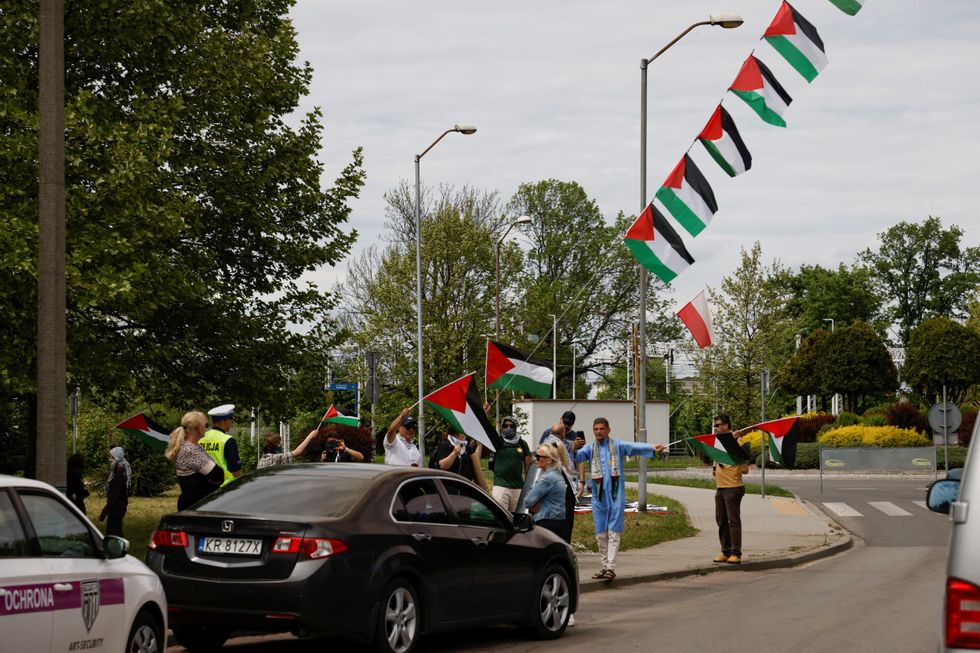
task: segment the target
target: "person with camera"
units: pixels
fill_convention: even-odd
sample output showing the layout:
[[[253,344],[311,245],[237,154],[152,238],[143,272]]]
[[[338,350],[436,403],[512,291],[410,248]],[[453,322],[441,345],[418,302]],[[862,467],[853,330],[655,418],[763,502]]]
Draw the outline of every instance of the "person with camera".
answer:
[[[323,449],[320,455],[321,462],[364,462],[364,455],[357,450],[346,447],[344,439],[334,432],[328,432]]]
[[[281,435],[272,433],[268,434],[264,437],[263,448],[263,454],[257,463],[257,469],[271,466],[280,465],[292,464],[295,458],[302,455],[310,444],[319,434],[319,430],[314,428],[298,446],[290,452],[283,452]]]

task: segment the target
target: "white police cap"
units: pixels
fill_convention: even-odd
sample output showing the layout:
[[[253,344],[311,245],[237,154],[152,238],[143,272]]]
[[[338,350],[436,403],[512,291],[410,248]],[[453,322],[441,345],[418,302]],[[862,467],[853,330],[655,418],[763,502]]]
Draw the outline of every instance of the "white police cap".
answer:
[[[228,419],[233,417],[235,406],[234,404],[226,404],[210,409],[207,414],[214,420]]]

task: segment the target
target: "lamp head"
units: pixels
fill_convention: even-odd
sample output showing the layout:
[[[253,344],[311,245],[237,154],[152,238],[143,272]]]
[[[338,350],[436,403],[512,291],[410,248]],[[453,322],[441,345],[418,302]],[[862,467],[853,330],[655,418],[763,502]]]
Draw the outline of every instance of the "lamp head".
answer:
[[[477,130],[476,126],[471,124],[465,123],[458,123],[454,125],[454,131],[464,134],[469,135],[475,133]]]
[[[736,28],[742,25],[744,21],[740,15],[732,13],[720,13],[718,14],[710,14],[708,22],[712,25],[718,25],[726,29]]]
[[[532,222],[532,218],[527,215],[522,215],[515,219],[513,223],[514,225],[523,224],[529,224]]]

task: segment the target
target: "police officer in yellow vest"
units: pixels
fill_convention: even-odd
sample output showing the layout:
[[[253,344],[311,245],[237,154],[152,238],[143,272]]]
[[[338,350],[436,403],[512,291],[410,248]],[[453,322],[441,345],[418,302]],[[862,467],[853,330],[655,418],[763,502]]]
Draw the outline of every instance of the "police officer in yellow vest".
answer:
[[[210,409],[208,413],[212,421],[212,429],[208,430],[199,442],[209,456],[224,472],[224,485],[241,475],[241,462],[236,440],[231,436],[227,434],[234,420],[233,414],[235,406],[231,403]]]

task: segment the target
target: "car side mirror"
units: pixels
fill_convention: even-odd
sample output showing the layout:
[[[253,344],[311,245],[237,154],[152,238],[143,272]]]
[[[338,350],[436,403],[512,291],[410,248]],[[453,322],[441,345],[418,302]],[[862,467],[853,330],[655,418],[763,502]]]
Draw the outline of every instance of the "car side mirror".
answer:
[[[529,532],[533,527],[533,521],[531,517],[528,513],[514,513],[513,517],[515,529],[517,532],[524,533]]]
[[[104,537],[103,542],[103,549],[107,559],[117,559],[125,557],[129,549],[129,542],[125,539],[117,536],[109,535]]]
[[[945,514],[949,514],[951,504],[957,497],[959,491],[960,481],[953,479],[943,479],[932,482],[928,487],[926,501],[927,507],[932,511]]]

